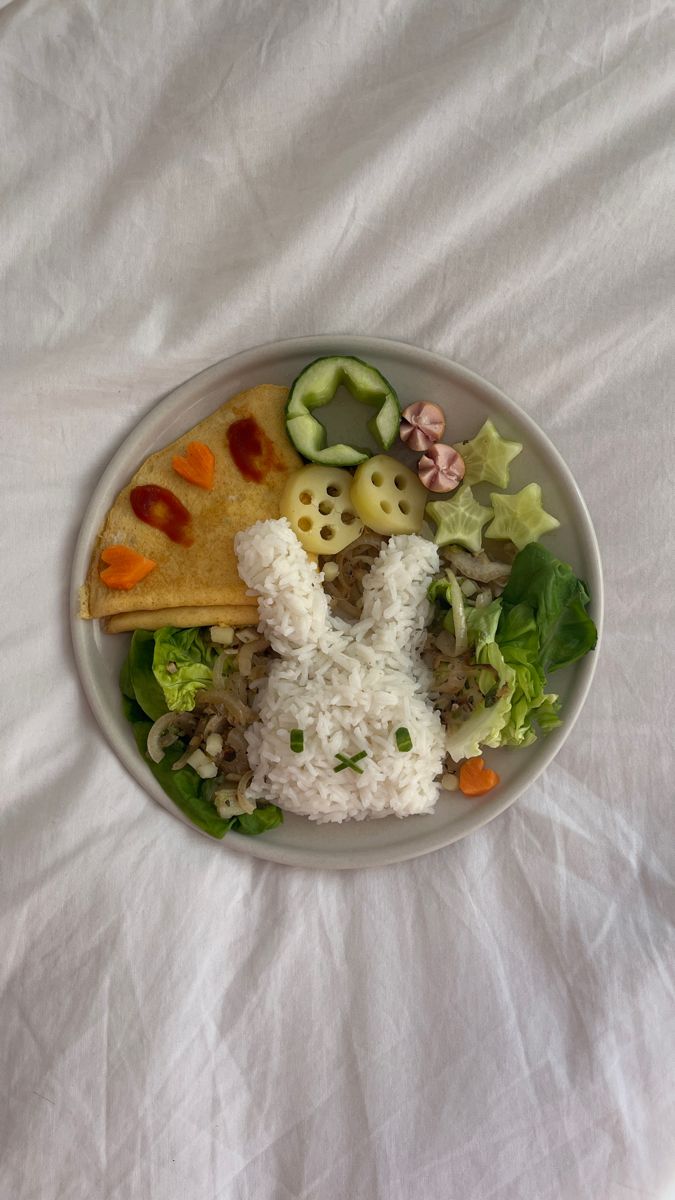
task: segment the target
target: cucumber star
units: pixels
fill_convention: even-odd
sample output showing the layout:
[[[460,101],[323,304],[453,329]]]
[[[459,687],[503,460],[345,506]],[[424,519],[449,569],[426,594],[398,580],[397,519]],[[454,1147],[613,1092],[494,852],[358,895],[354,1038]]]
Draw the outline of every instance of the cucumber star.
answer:
[[[541,498],[541,488],[537,483],[531,483],[516,493],[510,495],[490,494],[494,510],[494,518],[486,531],[486,537],[501,540],[511,540],[520,551],[529,543],[537,541],[541,535],[558,527],[560,523],[557,519],[543,509]]]
[[[493,514],[493,509],[481,505],[474,499],[471,487],[463,483],[452,498],[444,501],[434,501],[427,504],[426,511],[436,525],[435,542],[441,546],[451,543],[458,544],[477,554],[481,551],[482,544],[481,533],[483,527]]]
[[[509,464],[523,449],[522,444],[514,441],[509,441],[501,437],[491,420],[487,419],[475,438],[468,441],[455,444],[454,448],[464,459],[466,469],[464,478],[466,483],[473,484],[486,481],[505,489],[509,483]]]

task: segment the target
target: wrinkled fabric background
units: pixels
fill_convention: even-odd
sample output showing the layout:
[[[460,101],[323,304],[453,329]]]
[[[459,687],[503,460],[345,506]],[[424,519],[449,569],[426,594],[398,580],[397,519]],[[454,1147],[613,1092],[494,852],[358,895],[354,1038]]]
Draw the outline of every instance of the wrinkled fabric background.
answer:
[[[675,1194],[673,852],[673,307],[673,10],[656,0],[282,2],[17,0],[0,8],[0,386],[2,757],[0,956],[0,1195],[3,1200],[610,1200]],[[258,342],[323,331],[399,337],[465,362],[509,392],[552,436],[578,478],[599,532],[607,584],[607,626],[595,686],[573,735],[547,774],[505,815],[469,839],[420,861],[351,875],[288,870],[216,848],[153,805],[117,762],[90,715],[74,672],[67,623],[67,577],[79,520],[101,470],[122,439],[164,393],[206,365]]]

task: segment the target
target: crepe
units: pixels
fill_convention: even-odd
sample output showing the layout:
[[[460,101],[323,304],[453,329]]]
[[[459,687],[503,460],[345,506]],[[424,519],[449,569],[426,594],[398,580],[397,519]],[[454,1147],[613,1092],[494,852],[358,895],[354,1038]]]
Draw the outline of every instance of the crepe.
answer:
[[[82,589],[80,615],[84,618],[113,618],[105,623],[111,633],[137,628],[157,628],[162,625],[255,624],[257,620],[256,601],[239,577],[233,543],[235,534],[256,521],[279,517],[279,499],[289,474],[303,464],[286,435],[284,413],[288,389],[272,385],[262,385],[235,396],[171,444],[148,458],[114,501],[94,547],[86,583]],[[189,510],[192,545],[180,544],[138,518],[131,507],[130,494],[133,488],[150,483],[168,489]],[[100,580],[101,552],[114,545],[123,545],[153,561],[157,566],[128,591],[109,588]],[[232,457],[226,434],[233,422],[252,417],[264,446],[264,471],[260,480],[246,478]],[[215,455],[214,487],[210,492],[181,477],[172,467],[173,456],[184,455],[188,442],[203,442]]]
[[[237,627],[256,625],[258,620],[257,606],[248,604],[239,606],[231,605],[195,607],[186,606],[145,611],[132,611],[104,618],[104,629],[110,633],[120,633],[141,629],[154,631],[167,625],[183,628],[215,625]]]

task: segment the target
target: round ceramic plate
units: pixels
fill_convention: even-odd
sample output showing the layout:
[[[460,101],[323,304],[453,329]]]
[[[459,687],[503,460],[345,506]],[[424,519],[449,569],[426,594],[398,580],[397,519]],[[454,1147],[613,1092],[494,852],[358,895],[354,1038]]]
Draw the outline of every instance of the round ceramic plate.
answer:
[[[108,464],[86,511],[76,548],[72,577],[72,634],[76,659],[85,692],[97,720],[123,764],[143,788],[178,820],[185,820],[157,784],[139,755],[121,708],[117,674],[130,641],[127,635],[105,635],[98,624],[78,617],[78,591],[85,578],[95,538],[116,495],[147,456],[181,435],[236,393],[262,383],[289,385],[305,364],[321,355],[354,354],[374,364],[393,384],[403,405],[422,398],[439,404],[447,413],[447,439],[454,442],[472,437],[489,416],[503,436],[523,442],[525,451],[512,463],[510,491],[536,480],[542,487],[545,508],[559,518],[561,525],[544,543],[557,556],[570,563],[589,586],[592,598],[591,613],[600,631],[602,619],[602,573],[597,542],[587,509],[572,474],[548,438],[518,406],[492,385],[458,364],[404,343],[364,337],[328,336],[289,340],[252,349],[214,365],[178,387],[140,422]],[[221,844],[231,849],[285,864],[325,868],[356,868],[405,860],[438,849],[474,831],[509,807],[551,762],[572,730],[590,687],[598,650],[555,676],[555,686],[563,701],[563,725],[525,749],[493,751],[485,756],[491,766],[497,766],[502,781],[497,789],[481,801],[471,801],[455,793],[443,793],[433,815],[322,825],[288,814],[283,825],[267,834],[253,838],[230,833]],[[347,397],[322,412],[332,440],[348,439],[354,416],[363,426],[363,409]],[[486,503],[490,487],[484,484],[475,490],[482,503]]]

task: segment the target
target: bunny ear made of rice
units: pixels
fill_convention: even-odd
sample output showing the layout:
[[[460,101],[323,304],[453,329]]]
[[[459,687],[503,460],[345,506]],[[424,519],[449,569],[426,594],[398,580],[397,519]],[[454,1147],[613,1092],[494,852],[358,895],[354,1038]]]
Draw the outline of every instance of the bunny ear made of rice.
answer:
[[[311,561],[285,518],[256,523],[236,536],[235,544],[240,576],[258,599],[259,626],[276,652],[285,657],[292,657],[300,650],[320,649],[337,636],[327,596],[323,589],[316,564]]]
[[[414,534],[394,536],[384,545],[364,581],[364,596],[362,616],[355,634],[379,652],[398,658],[408,656],[418,650],[422,642],[429,614],[427,589],[439,565],[438,547],[426,539]]]

